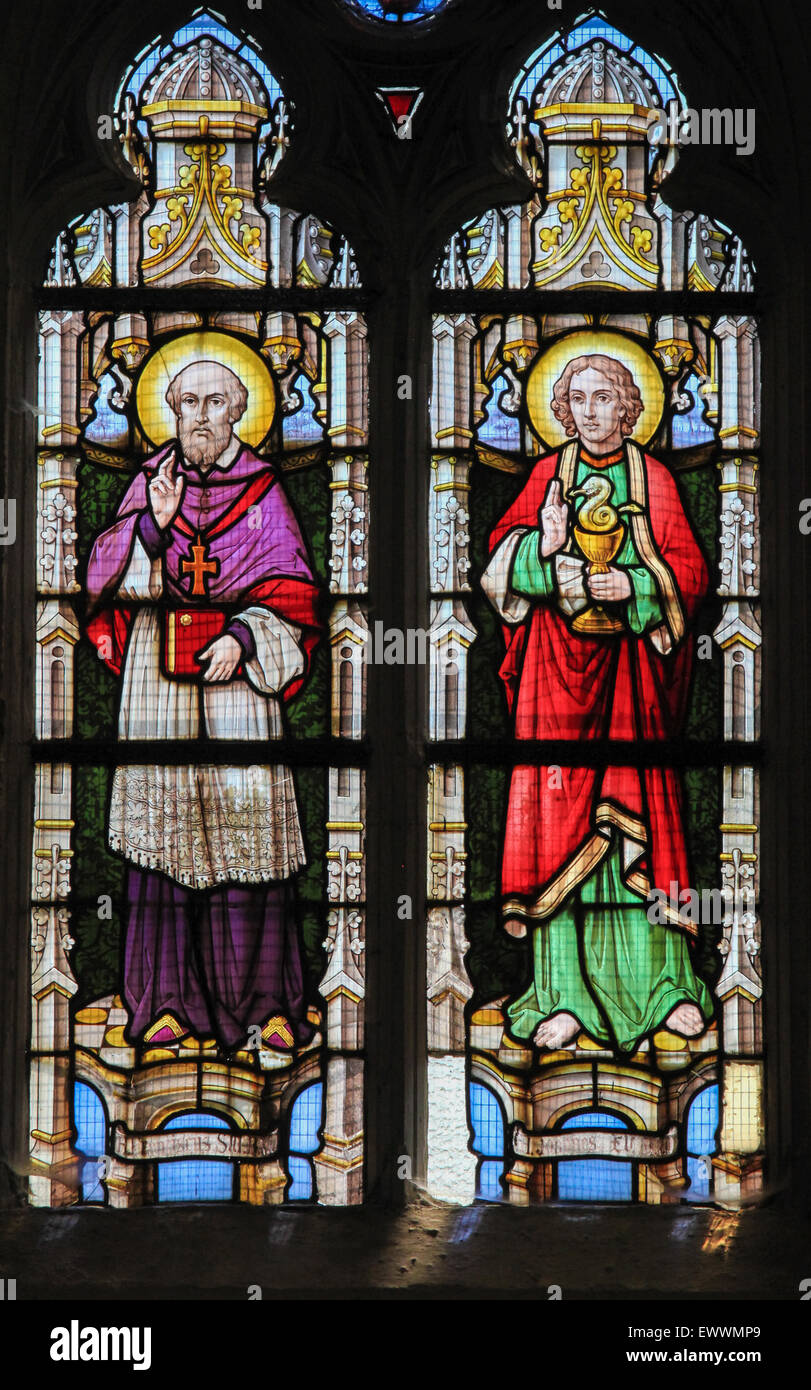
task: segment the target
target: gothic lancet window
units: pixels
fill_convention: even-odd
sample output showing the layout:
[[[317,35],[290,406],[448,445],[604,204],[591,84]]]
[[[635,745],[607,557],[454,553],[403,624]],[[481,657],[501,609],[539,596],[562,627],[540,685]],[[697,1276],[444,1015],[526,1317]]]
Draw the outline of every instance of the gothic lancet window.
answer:
[[[57,236],[41,296],[36,654],[36,768],[32,873],[31,1200],[39,1206],[102,1202],[119,1207],[179,1201],[358,1203],[362,1195],[365,807],[363,762],[368,521],[366,329],[351,246],[320,218],[273,202],[272,179],[294,141],[294,111],[255,45],[198,10],[183,27],[141,53],[120,88],[117,124],[124,156],[143,186],[135,200],[88,210]]]
[[[431,651],[427,893],[428,939],[429,1186],[435,1195],[456,1200],[743,1201],[760,1190],[763,1140],[759,876],[759,336],[753,269],[738,236],[708,215],[669,207],[666,186],[679,154],[662,114],[686,103],[674,73],[596,15],[536,51],[514,83],[509,105],[509,141],[536,194],[526,204],[486,209],[450,239],[437,272],[431,423],[430,557]]]

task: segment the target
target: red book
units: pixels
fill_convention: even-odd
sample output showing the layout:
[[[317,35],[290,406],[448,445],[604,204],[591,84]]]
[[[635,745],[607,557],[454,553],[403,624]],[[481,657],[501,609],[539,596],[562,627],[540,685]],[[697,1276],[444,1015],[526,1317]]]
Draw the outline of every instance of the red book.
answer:
[[[227,615],[221,610],[206,608],[182,609],[168,609],[164,615],[164,665],[166,676],[178,679],[194,679],[204,673],[207,662],[199,663],[196,658],[213,640],[224,633]],[[234,674],[240,674],[241,667]]]

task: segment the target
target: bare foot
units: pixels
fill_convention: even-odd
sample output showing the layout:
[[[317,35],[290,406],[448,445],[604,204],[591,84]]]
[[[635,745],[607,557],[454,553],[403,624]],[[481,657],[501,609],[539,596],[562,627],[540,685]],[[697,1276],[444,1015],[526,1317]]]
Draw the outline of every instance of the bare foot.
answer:
[[[543,1021],[536,1030],[533,1039],[536,1046],[540,1048],[557,1049],[563,1047],[574,1039],[581,1029],[579,1021],[571,1014],[567,1012],[561,1012]]]
[[[526,924],[519,919],[515,918],[507,918],[504,922],[504,929],[512,936],[518,938],[526,938],[527,930]]]
[[[668,1030],[686,1037],[695,1037],[705,1031],[705,1024],[701,1012],[695,1004],[682,1002],[673,1009],[662,1026]]]

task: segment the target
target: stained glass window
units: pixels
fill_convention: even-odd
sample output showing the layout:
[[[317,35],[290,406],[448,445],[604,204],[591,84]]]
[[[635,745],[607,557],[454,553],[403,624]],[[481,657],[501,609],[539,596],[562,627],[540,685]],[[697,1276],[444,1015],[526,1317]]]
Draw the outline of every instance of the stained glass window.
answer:
[[[351,241],[321,217],[274,199],[276,173],[295,145],[297,116],[266,46],[203,8],[136,54],[118,89],[115,134],[140,195],[82,212],[56,236],[39,299],[35,789],[32,868],[31,1200],[40,1205],[241,1201],[351,1203],[361,1200],[366,918],[366,676],[370,484],[365,303]],[[485,208],[450,237],[434,276],[429,513],[426,925],[430,1192],[451,1201],[739,1202],[761,1190],[763,1131],[759,846],[760,682],[760,314],[754,268],[739,236],[716,218],[667,203],[679,143],[650,137],[651,116],[688,100],[672,67],[598,14],[557,33],[525,62],[508,92],[507,137],[534,193],[525,204]],[[344,9],[419,34],[443,1],[340,0]]]
[[[143,186],[135,201],[93,209],[70,224],[55,241],[41,298],[38,585],[31,1067],[32,1200],[40,1206],[102,1201],[118,1207],[192,1201],[357,1203],[361,1198],[365,896],[364,724],[368,514],[366,330],[350,244],[318,217],[274,203],[270,185],[292,139],[295,113],[254,42],[202,10],[140,55],[121,84],[117,128],[125,158]]]
[[[754,268],[734,231],[704,214],[669,207],[666,182],[678,159],[678,144],[650,139],[657,115],[683,92],[668,65],[596,16],[547,43],[523,68],[510,93],[508,135],[535,194],[526,204],[486,209],[451,237],[436,271],[429,527],[431,587],[427,901],[430,1189],[438,1196],[466,1201],[482,1190],[484,1093],[504,1111],[503,1190],[509,1202],[743,1200],[760,1190],[762,1164],[762,1042],[758,850],[760,357]]]

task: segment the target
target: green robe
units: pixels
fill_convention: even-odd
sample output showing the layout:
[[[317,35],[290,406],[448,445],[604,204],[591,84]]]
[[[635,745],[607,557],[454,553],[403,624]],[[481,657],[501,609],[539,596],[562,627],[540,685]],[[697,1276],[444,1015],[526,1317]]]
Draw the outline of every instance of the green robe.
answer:
[[[706,986],[694,973],[685,935],[681,930],[649,922],[643,900],[622,883],[619,849],[613,849],[552,917],[533,929],[533,981],[523,995],[507,1007],[510,1030],[517,1038],[530,1039],[538,1025],[554,1013],[570,1012],[594,1040],[631,1052],[645,1036],[660,1027],[673,1008],[682,1001],[696,1004],[708,1024],[713,1014],[713,1002]]]

